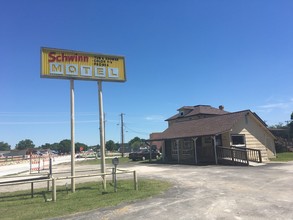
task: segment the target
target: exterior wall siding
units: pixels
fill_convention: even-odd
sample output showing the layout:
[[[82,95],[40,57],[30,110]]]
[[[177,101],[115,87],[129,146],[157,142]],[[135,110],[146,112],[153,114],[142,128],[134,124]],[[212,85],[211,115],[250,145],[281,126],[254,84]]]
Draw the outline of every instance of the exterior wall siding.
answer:
[[[264,161],[268,160],[268,158],[274,158],[275,156],[275,151],[274,140],[272,136],[264,129],[262,125],[257,122],[252,116],[248,115],[247,115],[235,125],[233,126],[231,134],[240,134],[245,135],[246,144],[247,148],[251,148],[261,150],[262,157]]]

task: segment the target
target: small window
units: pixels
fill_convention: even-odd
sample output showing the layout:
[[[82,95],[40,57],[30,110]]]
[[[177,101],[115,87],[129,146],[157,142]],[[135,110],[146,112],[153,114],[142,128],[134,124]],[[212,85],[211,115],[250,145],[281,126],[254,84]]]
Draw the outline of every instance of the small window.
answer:
[[[232,141],[232,145],[235,146],[245,146],[245,136],[243,135],[232,135],[231,137]]]
[[[222,146],[222,135],[218,135],[217,137],[216,135],[216,146]]]

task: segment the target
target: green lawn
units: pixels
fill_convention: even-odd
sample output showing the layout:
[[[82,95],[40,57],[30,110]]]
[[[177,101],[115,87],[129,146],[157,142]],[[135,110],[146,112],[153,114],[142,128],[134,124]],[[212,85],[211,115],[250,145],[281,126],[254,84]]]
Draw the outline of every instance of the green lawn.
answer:
[[[1,219],[28,219],[26,220],[48,218],[67,215],[71,214],[95,209],[103,207],[115,206],[123,202],[129,202],[150,197],[156,195],[160,194],[170,188],[171,184],[165,181],[142,179],[138,181],[139,189],[138,191],[134,191],[133,180],[118,180],[117,185],[117,191],[115,194],[112,183],[108,183],[107,188],[107,192],[103,191],[101,182],[77,184],[75,193],[68,192],[65,187],[57,187],[57,202],[45,202],[51,199],[51,193],[47,192],[43,189],[35,190],[35,194],[34,198],[31,198],[30,191],[21,191],[10,193],[0,193],[0,207]]]
[[[293,152],[285,152],[281,153],[277,153],[277,157],[271,160],[274,161],[281,161],[285,162],[289,161],[293,161]]]

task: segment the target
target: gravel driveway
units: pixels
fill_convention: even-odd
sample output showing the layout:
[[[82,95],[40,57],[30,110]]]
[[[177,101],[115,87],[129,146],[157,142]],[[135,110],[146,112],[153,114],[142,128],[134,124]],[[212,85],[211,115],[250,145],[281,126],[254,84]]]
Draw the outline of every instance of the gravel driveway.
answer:
[[[287,163],[270,163],[263,166],[251,167],[213,166],[164,165],[154,164],[149,165],[134,163],[131,166],[127,165],[120,166],[120,168],[127,168],[137,170],[139,179],[144,177],[168,180],[173,183],[173,187],[162,195],[133,203],[123,204],[117,207],[105,208],[77,214],[57,219],[102,219],[121,220],[158,219],[162,220],[179,219],[250,219],[248,220],[257,219],[293,219],[293,162]]]

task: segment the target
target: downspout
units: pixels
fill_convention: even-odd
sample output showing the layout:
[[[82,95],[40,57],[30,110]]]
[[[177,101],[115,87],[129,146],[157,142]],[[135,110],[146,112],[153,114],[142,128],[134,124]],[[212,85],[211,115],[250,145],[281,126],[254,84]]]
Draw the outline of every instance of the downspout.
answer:
[[[218,164],[217,152],[216,145],[216,136],[211,137],[213,138],[214,146],[214,150],[215,162],[217,166]]]
[[[198,137],[194,138],[192,138],[192,139],[194,143],[194,148],[195,152],[194,153],[195,159],[195,163],[198,164],[197,151],[196,140],[197,142]]]

